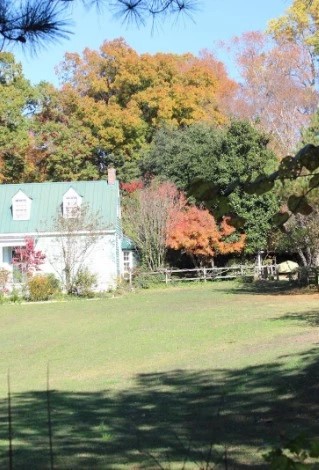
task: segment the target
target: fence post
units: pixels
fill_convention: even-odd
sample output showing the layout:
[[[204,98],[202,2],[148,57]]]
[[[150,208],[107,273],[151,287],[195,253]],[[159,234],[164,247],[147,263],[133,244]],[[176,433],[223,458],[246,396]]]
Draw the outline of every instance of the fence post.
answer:
[[[168,271],[169,270],[165,269],[165,280],[166,286],[168,283]]]
[[[204,282],[208,281],[207,280],[206,275],[206,267],[203,268],[204,276]]]

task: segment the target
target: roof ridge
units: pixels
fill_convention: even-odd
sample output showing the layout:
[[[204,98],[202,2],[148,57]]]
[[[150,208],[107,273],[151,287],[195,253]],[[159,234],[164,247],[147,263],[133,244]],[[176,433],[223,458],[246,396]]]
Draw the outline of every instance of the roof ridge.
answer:
[[[86,183],[84,184],[91,183],[104,183],[108,184],[107,180],[78,180],[74,181],[54,181],[34,182],[30,182],[10,183],[4,183],[0,184],[0,187],[6,186],[12,186],[31,185],[42,185],[51,184],[49,185],[56,184],[71,184]]]
[[[74,181],[31,183],[0,184],[0,234],[7,233],[32,233],[48,226],[61,208],[64,195],[71,187],[77,192],[89,206],[93,214],[98,213],[104,226],[116,226],[118,215],[119,196],[118,183],[111,185],[105,180],[95,180],[93,181]],[[21,220],[17,221],[12,219],[12,199],[20,190],[32,200],[30,219],[26,221]]]

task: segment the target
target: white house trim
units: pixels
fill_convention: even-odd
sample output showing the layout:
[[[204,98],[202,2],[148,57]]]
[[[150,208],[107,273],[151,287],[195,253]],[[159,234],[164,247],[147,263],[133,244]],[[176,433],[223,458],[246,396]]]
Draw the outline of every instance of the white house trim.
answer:
[[[25,221],[30,219],[31,207],[31,200],[20,188],[17,193],[13,196],[12,201],[12,216],[13,220],[18,221]]]
[[[63,197],[62,208],[63,217],[66,218],[75,218],[79,215],[82,203],[82,198],[71,186],[66,192]]]

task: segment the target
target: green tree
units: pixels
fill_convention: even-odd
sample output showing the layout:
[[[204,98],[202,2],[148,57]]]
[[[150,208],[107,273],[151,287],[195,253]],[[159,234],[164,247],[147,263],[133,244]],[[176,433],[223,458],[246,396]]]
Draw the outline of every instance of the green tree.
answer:
[[[15,62],[14,56],[10,53],[2,52],[0,54],[0,182],[7,182],[28,181],[29,166],[27,156],[29,151],[30,143],[29,127],[30,123],[30,115],[35,111],[37,92],[24,77],[21,65]]]
[[[205,124],[194,124],[190,126],[180,129],[165,127],[161,128],[155,135],[152,143],[150,147],[143,155],[140,164],[141,170],[144,176],[148,174],[162,177],[170,180],[176,184],[181,190],[186,190],[188,186],[195,178],[207,176],[208,181],[212,178],[215,173],[216,167],[218,163],[216,157],[222,153],[223,132],[212,126]]]
[[[30,167],[30,174],[35,181],[51,180],[55,181],[78,180],[87,180],[98,179],[100,175],[97,154],[98,142],[88,127],[84,126],[82,122],[73,111],[73,105],[70,100],[66,100],[64,94],[57,90],[50,84],[43,83],[39,87],[39,98],[37,104],[37,111],[33,116],[30,126],[32,130],[32,150],[29,155]]]
[[[226,187],[203,180],[193,182],[190,192],[205,201],[210,203],[214,198],[219,201],[221,199],[225,201],[224,208],[224,212],[227,211],[233,196],[237,191],[241,191],[245,194],[258,196],[275,194],[274,188],[277,182],[281,183],[281,188],[276,185],[276,194],[281,194],[282,207],[278,213],[273,215],[271,223],[275,226],[282,226],[287,223],[293,214],[300,214],[304,216],[308,216],[313,212],[313,208],[318,204],[319,176],[319,147],[312,144],[307,144],[294,156],[289,155],[280,161],[279,165],[276,170],[271,173],[263,173],[254,179],[248,178],[243,181],[234,178]]]
[[[300,147],[304,146],[307,144],[319,145],[319,111],[317,110],[312,117],[309,126],[304,129],[302,133],[302,139],[300,145]]]
[[[306,267],[311,266],[319,267],[319,215],[317,209],[307,216],[300,214],[292,214],[289,220],[284,225],[282,229],[278,234],[275,245],[275,250],[282,251],[298,255],[301,265]]]
[[[274,169],[276,164],[276,159],[273,153],[267,149],[268,140],[264,135],[254,129],[248,122],[234,121],[223,130],[203,124],[197,124],[181,129],[162,129],[156,135],[149,151],[144,156],[141,164],[143,175],[151,174],[173,181],[180,189],[187,190],[195,180],[204,181],[209,185],[221,187],[221,193],[233,181],[242,182],[255,178],[261,173],[267,173]],[[252,253],[267,246],[267,235],[271,227],[269,219],[278,207],[277,197],[273,194],[260,195],[246,195],[238,186],[228,199],[226,209],[224,198],[209,194],[205,203],[217,217],[224,213],[231,213],[245,219],[244,230],[247,235],[246,253]],[[201,192],[193,191],[193,195],[199,204],[203,201]]]
[[[71,111],[72,103],[68,101],[63,101],[63,96],[52,86],[45,83],[33,88],[23,76],[21,65],[16,63],[12,54],[0,52],[0,181],[5,183],[28,182],[49,180],[98,179],[100,175],[96,151],[97,141],[92,134]]]

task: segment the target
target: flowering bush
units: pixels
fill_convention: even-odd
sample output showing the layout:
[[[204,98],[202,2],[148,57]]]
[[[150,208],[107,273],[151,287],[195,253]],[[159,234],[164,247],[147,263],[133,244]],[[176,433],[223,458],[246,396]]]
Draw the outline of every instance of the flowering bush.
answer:
[[[21,273],[28,275],[32,274],[34,271],[38,271],[41,264],[43,264],[46,257],[47,256],[40,251],[35,249],[35,242],[33,238],[27,237],[25,239],[25,246],[15,248],[13,257],[12,261],[14,266],[18,268]]]

